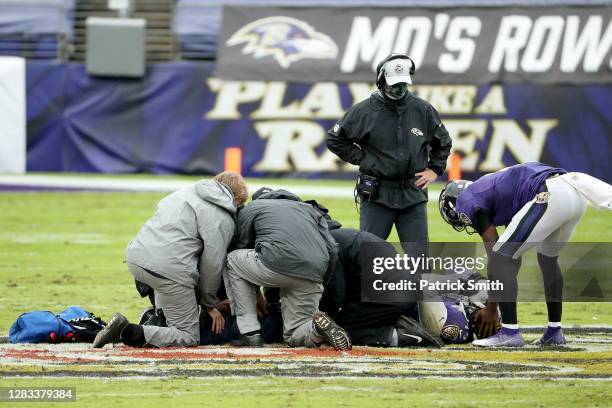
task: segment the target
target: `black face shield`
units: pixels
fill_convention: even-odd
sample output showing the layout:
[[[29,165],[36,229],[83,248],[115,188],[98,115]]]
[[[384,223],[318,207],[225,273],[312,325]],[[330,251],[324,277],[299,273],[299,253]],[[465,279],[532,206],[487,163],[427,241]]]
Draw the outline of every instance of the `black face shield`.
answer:
[[[394,100],[398,100],[404,97],[408,91],[408,83],[400,82],[394,85],[385,85],[384,91],[388,98]]]

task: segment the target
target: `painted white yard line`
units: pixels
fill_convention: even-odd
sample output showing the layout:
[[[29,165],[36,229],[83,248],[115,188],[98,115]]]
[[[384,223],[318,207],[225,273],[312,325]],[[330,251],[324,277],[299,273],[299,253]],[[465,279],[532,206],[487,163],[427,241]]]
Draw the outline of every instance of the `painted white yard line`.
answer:
[[[0,187],[5,186],[32,187],[31,189],[42,188],[122,191],[147,192],[173,192],[183,187],[191,185],[194,181],[184,180],[176,180],[129,178],[82,177],[76,176],[50,175],[0,175]],[[310,185],[294,185],[290,183],[279,183],[273,180],[261,179],[261,182],[248,182],[250,194],[262,187],[267,186],[286,189],[306,199],[310,197],[339,198],[353,198],[353,187],[327,186],[317,185],[316,180]],[[429,201],[437,201],[440,190],[429,190]]]
[[[97,380],[105,382],[118,381],[153,381],[192,380],[202,381],[204,378],[207,382],[216,380],[220,381],[231,380],[272,378],[287,379],[299,379],[303,381],[313,381],[320,382],[324,380],[334,381],[341,380],[367,381],[372,380],[393,382],[393,381],[425,379],[455,381],[469,381],[469,382],[490,380],[519,381],[545,380],[558,381],[578,381],[601,382],[612,382],[612,377],[607,376],[595,377],[567,376],[551,376],[523,375],[515,377],[511,376],[504,377],[498,376],[462,376],[454,374],[450,375],[430,375],[416,374],[412,376],[399,377],[372,375],[365,376],[343,375],[321,376],[279,375],[267,374],[266,377],[255,375],[226,375],[204,376],[174,376],[170,375],[150,376],[129,375],[123,376],[114,374],[108,377],[86,373],[80,375],[76,371],[75,374],[57,375],[34,375],[30,374],[6,376],[2,379],[45,379],[51,381],[55,379]],[[97,393],[94,395],[111,395],[103,393]],[[173,390],[163,394],[174,393]],[[202,391],[194,391],[199,394]],[[127,394],[122,393],[118,396]]]

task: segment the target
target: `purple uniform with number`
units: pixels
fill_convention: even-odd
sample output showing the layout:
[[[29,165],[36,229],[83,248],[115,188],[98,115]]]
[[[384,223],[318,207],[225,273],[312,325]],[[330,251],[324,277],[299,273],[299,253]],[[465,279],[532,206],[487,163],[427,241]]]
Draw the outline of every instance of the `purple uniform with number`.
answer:
[[[545,180],[555,174],[563,174],[567,172],[560,168],[556,168],[537,162],[529,162],[512,166],[484,176],[468,186],[459,196],[456,203],[456,210],[462,219],[467,217],[470,223],[474,221],[475,211],[479,209],[487,211],[494,226],[507,226],[515,215],[523,206],[534,198],[538,192],[545,191]]]

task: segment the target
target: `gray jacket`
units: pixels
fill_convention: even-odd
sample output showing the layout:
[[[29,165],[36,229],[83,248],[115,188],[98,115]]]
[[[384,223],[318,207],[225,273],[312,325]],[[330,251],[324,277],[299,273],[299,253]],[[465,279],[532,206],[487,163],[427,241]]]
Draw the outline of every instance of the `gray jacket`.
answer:
[[[227,250],[235,230],[235,217],[236,211],[233,194],[226,186],[215,181],[201,181],[192,186],[183,188],[169,195],[160,201],[154,215],[143,226],[137,235],[128,245],[126,252],[126,260],[178,283],[198,290],[200,294],[200,303],[208,307],[214,306],[217,302],[216,294],[222,281],[222,276],[226,261]]]
[[[324,216],[311,205],[290,197],[280,198],[273,192],[253,201],[240,212],[238,216],[236,234],[236,245],[237,249],[248,248],[254,248],[258,254],[261,261],[265,266],[278,273],[298,278],[319,282],[323,282],[325,278],[334,267],[337,259],[337,245],[330,234]]]

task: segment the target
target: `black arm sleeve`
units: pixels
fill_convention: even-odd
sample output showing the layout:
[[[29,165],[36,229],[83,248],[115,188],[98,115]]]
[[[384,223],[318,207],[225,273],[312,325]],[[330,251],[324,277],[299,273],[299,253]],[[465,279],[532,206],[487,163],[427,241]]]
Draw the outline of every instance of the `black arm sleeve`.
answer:
[[[452,146],[452,141],[448,132],[441,121],[438,112],[432,107],[430,107],[429,118],[428,122],[429,130],[433,136],[431,144],[431,150],[429,154],[429,159],[428,168],[432,169],[438,176],[445,172],[448,157]]]
[[[476,231],[481,235],[482,235],[484,231],[493,225],[492,221],[488,212],[482,209],[476,209],[474,216],[473,226]]]
[[[350,126],[349,115],[353,112],[349,111],[335,124],[333,128],[328,131],[327,144],[328,148],[341,159],[357,166],[365,154],[364,153],[358,143],[359,135],[354,135]]]
[[[324,283],[327,283],[331,277],[338,261],[338,245],[329,231],[327,223],[323,215],[319,213],[313,209],[313,212],[316,213],[319,232],[322,236],[325,242],[329,257],[328,267],[325,273]]]

